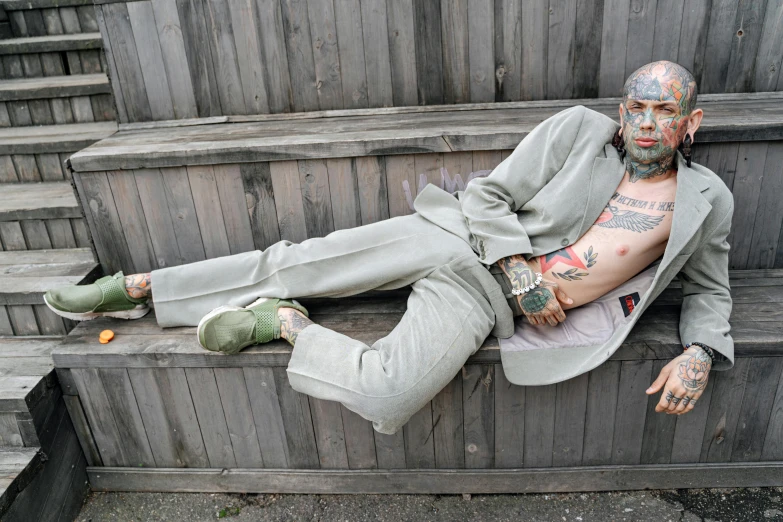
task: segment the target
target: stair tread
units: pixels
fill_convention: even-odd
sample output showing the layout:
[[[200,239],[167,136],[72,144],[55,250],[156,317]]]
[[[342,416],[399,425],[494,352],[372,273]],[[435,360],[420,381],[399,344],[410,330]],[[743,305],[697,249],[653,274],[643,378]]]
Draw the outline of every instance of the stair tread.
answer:
[[[82,217],[81,211],[70,182],[64,181],[60,182],[22,183],[3,184],[0,193],[0,221],[13,221],[25,219],[44,219],[75,218]]]
[[[40,126],[10,127],[0,129],[0,154],[30,154],[72,152],[77,151],[111,135],[117,131],[118,127],[117,121],[103,122],[79,123]]]
[[[30,482],[39,472],[43,464],[43,460],[40,448],[36,447],[0,447],[0,517],[2,517],[15,498]]]
[[[92,5],[94,0],[0,0],[0,4],[6,11],[23,10],[36,9],[55,8]]]
[[[46,98],[52,98],[110,93],[111,91],[109,80],[105,73],[92,74],[27,78],[22,78],[0,81],[0,101],[15,101]]]
[[[18,54],[25,53],[50,52],[71,51],[79,50],[96,49],[101,48],[102,44],[101,36],[99,32],[93,32],[91,33],[83,33],[52,35],[29,37],[20,37],[0,40],[0,55]]]

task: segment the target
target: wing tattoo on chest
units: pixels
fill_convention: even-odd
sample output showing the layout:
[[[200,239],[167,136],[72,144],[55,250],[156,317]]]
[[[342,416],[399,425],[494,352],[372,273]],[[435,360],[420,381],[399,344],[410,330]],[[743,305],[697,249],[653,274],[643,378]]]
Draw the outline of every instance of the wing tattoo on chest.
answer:
[[[656,216],[652,216],[639,212],[631,210],[623,210],[609,203],[594,224],[607,228],[621,228],[640,233],[651,229],[660,224],[665,215]]]

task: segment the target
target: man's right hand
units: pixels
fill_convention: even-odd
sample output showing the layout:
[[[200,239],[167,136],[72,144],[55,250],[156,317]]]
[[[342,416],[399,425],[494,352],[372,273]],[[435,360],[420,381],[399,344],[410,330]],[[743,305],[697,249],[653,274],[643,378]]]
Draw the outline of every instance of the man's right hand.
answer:
[[[573,302],[561,288],[560,290],[558,283],[542,278],[540,285],[526,293],[516,296],[521,309],[531,324],[538,325],[548,324],[555,327],[559,322],[565,321],[566,317],[560,303],[570,304]]]

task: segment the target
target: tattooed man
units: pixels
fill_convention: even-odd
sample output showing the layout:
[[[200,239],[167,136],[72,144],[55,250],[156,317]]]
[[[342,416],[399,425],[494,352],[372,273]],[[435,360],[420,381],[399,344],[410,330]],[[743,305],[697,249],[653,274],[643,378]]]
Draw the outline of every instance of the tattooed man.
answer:
[[[101,316],[136,318],[145,315],[153,298],[159,326],[197,325],[198,343],[209,350],[233,354],[248,346],[282,338],[294,345],[286,372],[292,389],[321,399],[338,401],[369,420],[379,433],[394,433],[453,379],[490,333],[503,341],[513,338],[520,323],[542,333],[567,332],[601,299],[637,279],[663,255],[654,283],[637,303],[630,294],[620,304],[629,312],[601,325],[588,316],[589,331],[571,347],[557,342],[548,350],[528,350],[516,358],[500,348],[505,376],[513,384],[536,385],[566,380],[600,365],[619,347],[641,313],[680,270],[684,294],[679,333],[684,343],[697,342],[666,366],[647,393],[662,392],[657,410],[679,415],[692,409],[703,391],[710,369],[728,369],[733,363],[733,346],[728,323],[731,301],[728,286],[726,242],[733,206],[730,192],[714,172],[690,162],[689,148],[703,115],[696,107],[696,84],[688,71],[671,62],[655,62],[639,69],[626,82],[620,110],[620,126],[611,118],[582,106],[565,109],[536,126],[487,178],[476,178],[454,196],[430,183],[416,197],[414,213],[296,243],[281,240],[266,249],[156,270],[148,274],[106,276],[92,285],[67,287],[46,293],[46,303],[57,313],[78,321]],[[318,324],[295,298],[338,297],[412,286],[403,320],[387,335],[369,344]]]

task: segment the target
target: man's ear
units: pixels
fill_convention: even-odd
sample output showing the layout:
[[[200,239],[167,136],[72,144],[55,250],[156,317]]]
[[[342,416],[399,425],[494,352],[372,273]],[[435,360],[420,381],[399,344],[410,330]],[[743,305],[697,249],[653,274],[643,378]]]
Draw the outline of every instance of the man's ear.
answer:
[[[623,118],[623,103],[621,102],[619,106],[619,111],[620,121],[621,129],[624,125]]]
[[[692,142],[696,142],[695,141],[694,135],[700,126],[703,117],[703,113],[702,109],[694,109],[689,116],[689,121],[687,129],[687,134],[690,135]]]

